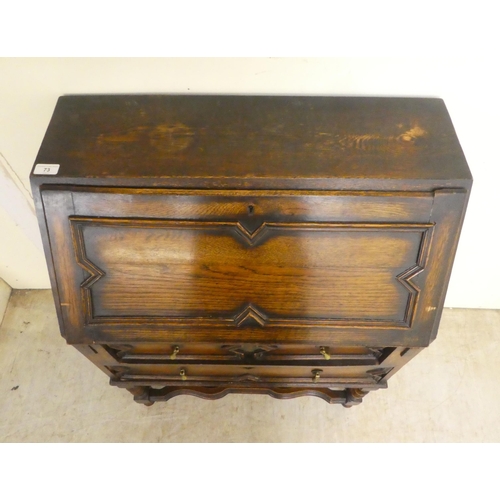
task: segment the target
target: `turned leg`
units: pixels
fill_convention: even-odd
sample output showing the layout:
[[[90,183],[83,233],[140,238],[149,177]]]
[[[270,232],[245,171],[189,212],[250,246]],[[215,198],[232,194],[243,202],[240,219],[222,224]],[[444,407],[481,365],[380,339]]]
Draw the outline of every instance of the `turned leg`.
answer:
[[[346,389],[346,402],[342,404],[344,407],[349,408],[353,406],[361,403],[363,398],[369,391],[364,390],[362,389],[355,388],[351,389]]]
[[[150,387],[146,386],[139,386],[126,389],[134,396],[134,400],[138,403],[144,404],[146,406],[150,406],[154,404],[154,402],[149,400],[149,393]]]

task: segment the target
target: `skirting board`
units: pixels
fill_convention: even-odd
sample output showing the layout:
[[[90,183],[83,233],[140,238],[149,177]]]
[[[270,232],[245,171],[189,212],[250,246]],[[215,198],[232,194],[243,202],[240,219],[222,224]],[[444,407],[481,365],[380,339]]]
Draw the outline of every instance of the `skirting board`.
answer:
[[[11,292],[11,287],[0,278],[0,326],[1,324],[7,307]]]

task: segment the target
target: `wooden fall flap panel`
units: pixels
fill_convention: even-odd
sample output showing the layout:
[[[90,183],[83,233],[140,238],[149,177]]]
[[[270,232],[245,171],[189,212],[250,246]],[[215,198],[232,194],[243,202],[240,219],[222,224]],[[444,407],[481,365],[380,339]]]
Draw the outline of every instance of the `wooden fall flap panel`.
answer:
[[[447,248],[453,247],[465,199],[464,191],[440,190],[433,192],[282,192],[262,191],[246,192],[216,191],[208,192],[91,188],[51,189],[41,191],[45,212],[53,258],[67,338],[70,343],[97,342],[210,341],[239,342],[309,342],[328,341],[331,345],[422,346],[429,344],[443,292],[443,278],[448,270],[437,258]]]

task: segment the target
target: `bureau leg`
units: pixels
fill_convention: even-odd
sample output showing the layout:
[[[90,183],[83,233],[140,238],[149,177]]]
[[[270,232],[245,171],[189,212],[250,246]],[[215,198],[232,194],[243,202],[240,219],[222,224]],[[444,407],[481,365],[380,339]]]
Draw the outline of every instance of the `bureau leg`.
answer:
[[[344,407],[349,408],[353,406],[361,403],[363,398],[369,391],[364,390],[362,389],[355,388],[351,389],[346,389],[346,402],[342,404]]]
[[[144,404],[146,406],[150,406],[154,404],[154,402],[149,400],[149,393],[150,387],[146,386],[140,386],[138,387],[132,387],[127,389],[134,397],[134,401],[138,403]]]

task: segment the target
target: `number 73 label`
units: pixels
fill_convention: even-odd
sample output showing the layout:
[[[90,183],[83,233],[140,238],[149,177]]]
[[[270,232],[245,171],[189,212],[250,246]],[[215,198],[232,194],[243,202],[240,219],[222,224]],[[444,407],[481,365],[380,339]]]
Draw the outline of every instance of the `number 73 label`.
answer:
[[[36,175],[55,175],[57,174],[60,167],[60,165],[58,164],[37,164],[34,169],[33,173]]]

